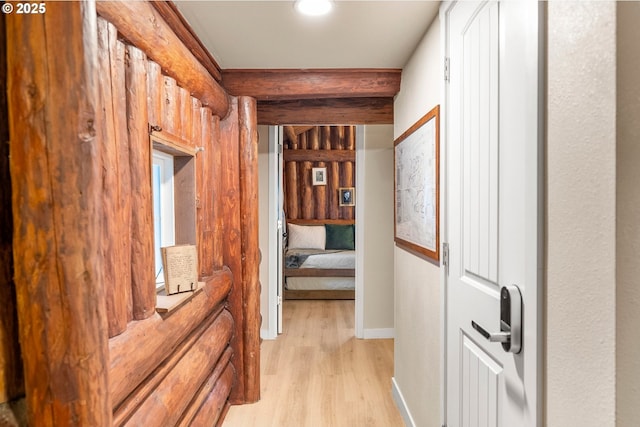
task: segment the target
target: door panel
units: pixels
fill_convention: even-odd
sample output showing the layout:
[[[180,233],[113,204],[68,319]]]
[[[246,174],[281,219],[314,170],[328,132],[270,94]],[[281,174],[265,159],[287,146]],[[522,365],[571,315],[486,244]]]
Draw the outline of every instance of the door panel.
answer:
[[[498,206],[498,172],[496,167],[498,160],[498,93],[495,89],[498,82],[498,3],[491,3],[480,9],[477,14],[471,15],[462,32],[463,55],[461,64],[464,108],[462,127],[464,168],[463,166],[464,263],[465,273],[498,290],[498,253],[497,212]]]
[[[539,249],[539,164],[538,49],[538,4],[534,1],[484,2],[464,1],[444,5],[446,44],[450,70],[446,93],[446,237],[449,242],[449,274],[446,278],[446,425],[450,427],[467,426],[534,427],[539,424],[538,387],[539,342],[537,325],[540,254]],[[527,306],[523,329],[525,338],[520,354],[505,352],[500,342],[491,342],[470,324],[475,321],[490,333],[500,332],[500,288],[507,285],[518,285]]]
[[[470,338],[463,334],[461,346],[463,350],[460,368],[463,380],[462,389],[462,426],[467,427],[475,426],[480,427],[496,427],[498,418],[499,406],[498,390],[502,387],[501,381],[502,366],[487,353]]]

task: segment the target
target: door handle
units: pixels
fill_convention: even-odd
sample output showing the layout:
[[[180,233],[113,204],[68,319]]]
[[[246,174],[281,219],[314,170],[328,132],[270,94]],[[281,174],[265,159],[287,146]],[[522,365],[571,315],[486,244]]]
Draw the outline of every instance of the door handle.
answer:
[[[500,294],[500,332],[491,333],[474,321],[471,322],[472,327],[480,333],[484,337],[491,342],[501,342],[504,351],[519,354],[522,348],[522,297],[519,288],[515,285],[509,286],[502,286]]]

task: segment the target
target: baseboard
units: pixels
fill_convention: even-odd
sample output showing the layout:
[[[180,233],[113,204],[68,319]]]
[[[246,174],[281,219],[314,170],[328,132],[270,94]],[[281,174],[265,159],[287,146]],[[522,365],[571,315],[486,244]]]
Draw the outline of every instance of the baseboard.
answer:
[[[260,331],[260,335],[261,339],[266,340],[275,340],[277,337],[277,333],[275,334],[271,334],[271,331],[268,329],[261,329]]]
[[[395,328],[380,328],[378,329],[364,329],[364,339],[389,339],[395,337]]]
[[[407,427],[417,427],[411,415],[408,407],[401,391],[394,377],[392,377],[392,395],[398,409]]]

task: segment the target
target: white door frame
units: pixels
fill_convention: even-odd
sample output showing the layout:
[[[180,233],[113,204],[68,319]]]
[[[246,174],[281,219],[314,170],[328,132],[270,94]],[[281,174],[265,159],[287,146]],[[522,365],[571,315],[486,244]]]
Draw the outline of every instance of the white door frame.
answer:
[[[535,153],[529,153],[537,155],[537,182],[528,184],[535,185],[537,192],[537,211],[532,215],[537,215],[538,228],[534,231],[537,242],[538,253],[532,253],[531,257],[537,257],[537,294],[529,297],[535,298],[536,312],[523,314],[524,323],[535,322],[537,334],[535,338],[537,345],[535,352],[537,371],[537,394],[535,398],[535,418],[538,427],[543,426],[543,354],[544,336],[543,332],[544,308],[544,236],[545,166],[544,160],[545,130],[544,113],[546,104],[545,89],[546,52],[544,48],[545,44],[546,6],[542,3],[538,3],[538,89],[537,99],[538,129],[538,142]],[[442,1],[439,12],[442,57],[441,64],[441,74],[443,81],[441,88],[440,169],[440,178],[441,188],[447,188],[447,165],[448,157],[447,142],[448,92],[445,77],[448,65],[446,58],[448,51],[447,24],[446,13],[455,2],[455,0]],[[440,357],[440,424],[447,427],[447,338],[448,266],[443,263],[440,270],[441,297],[440,306],[441,326]],[[443,220],[440,223],[440,240],[443,245],[450,240],[447,231],[447,221],[448,203],[446,191],[441,191],[440,216]],[[440,252],[445,256],[444,246]],[[525,299],[524,306],[528,305]]]
[[[276,126],[269,126],[268,131],[268,145],[269,149],[268,160],[268,175],[269,179],[268,188],[268,204],[269,208],[268,221],[269,226],[268,235],[268,241],[269,265],[262,265],[261,268],[268,268],[268,305],[267,309],[268,315],[268,323],[267,328],[263,334],[262,339],[276,339],[278,335],[278,289],[279,281],[278,277],[279,271],[278,267],[280,260],[281,254],[278,253],[278,241],[281,231],[278,227],[279,215],[278,199],[279,195],[279,176],[278,159],[279,155],[278,148],[279,135],[280,129]]]
[[[278,169],[278,139],[282,133],[282,126],[269,126],[269,238],[269,261],[268,306],[269,319],[267,330],[262,339],[276,339],[278,335],[278,291],[279,279],[278,266],[281,261],[282,254],[277,249],[279,210],[277,201],[281,182],[279,175],[283,172]],[[363,223],[365,216],[363,199],[364,195],[364,126],[359,124],[356,128],[356,182],[355,189],[359,201],[356,205],[356,248],[363,248]],[[364,338],[364,285],[362,271],[364,263],[364,250],[356,250],[355,289],[355,338]]]
[[[364,303],[365,297],[363,276],[364,262],[364,223],[366,219],[365,204],[365,192],[363,187],[365,176],[364,141],[364,126],[359,124],[356,128],[356,180],[355,193],[358,199],[356,204],[355,211],[356,264],[355,273],[355,337],[361,339],[365,338],[364,333]]]

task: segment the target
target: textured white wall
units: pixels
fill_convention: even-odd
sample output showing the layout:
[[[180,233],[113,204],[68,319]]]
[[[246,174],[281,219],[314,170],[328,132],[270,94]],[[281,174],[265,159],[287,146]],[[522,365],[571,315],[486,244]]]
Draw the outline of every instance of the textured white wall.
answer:
[[[394,379],[406,402],[407,408],[416,425],[427,427],[440,425],[440,332],[441,328],[440,309],[440,273],[438,265],[418,257],[402,249],[395,247],[395,350]],[[440,48],[440,24],[437,17],[403,70],[401,89],[394,102],[394,138],[398,137],[435,106],[441,103],[441,86],[443,82],[441,71],[442,56]]]
[[[360,200],[365,201],[363,224],[363,253],[364,311],[363,324],[366,338],[369,330],[375,334],[375,330],[392,330],[394,326],[394,317],[393,254],[394,250],[393,233],[394,228],[393,195],[393,127],[389,125],[369,125],[364,127],[364,164],[357,164],[357,168],[364,168],[364,185],[359,187],[364,193],[364,197],[360,198],[360,194],[356,193],[356,203]]]
[[[548,2],[547,185],[546,364],[546,427],[615,427],[615,373],[616,220],[616,72],[616,4],[612,2]]]
[[[640,252],[640,152],[640,49],[640,2],[619,2],[617,6],[617,119],[617,245],[616,249],[617,267],[616,370],[617,427],[636,427],[640,422],[640,342],[638,331],[640,323],[640,287],[638,283],[640,276],[640,263],[638,259]]]

